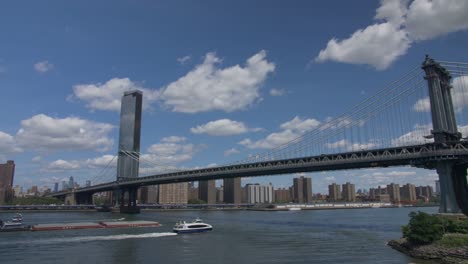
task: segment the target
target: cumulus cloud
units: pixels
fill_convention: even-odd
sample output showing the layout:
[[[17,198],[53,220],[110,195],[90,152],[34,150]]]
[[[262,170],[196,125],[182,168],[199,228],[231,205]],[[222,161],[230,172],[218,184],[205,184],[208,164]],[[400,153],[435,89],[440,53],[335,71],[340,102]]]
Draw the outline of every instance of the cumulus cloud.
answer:
[[[76,170],[81,168],[79,161],[72,160],[70,161],[60,159],[50,163],[46,168],[45,170],[48,171],[57,172],[69,170]]]
[[[466,14],[468,13],[468,1],[464,0],[415,0],[410,3],[407,15],[405,25],[410,37],[416,40],[425,40],[434,38],[454,32],[462,30],[468,29],[468,18]]]
[[[347,140],[343,139],[332,143],[326,143],[325,146],[330,149],[339,149],[347,151],[351,151],[366,150],[374,148],[378,146],[377,144],[372,142],[364,143],[353,143]]]
[[[113,78],[104,83],[84,84],[78,84],[73,87],[73,95],[69,96],[69,100],[76,98],[82,101],[86,102],[86,107],[92,110],[120,111],[121,105],[121,100],[124,93],[125,92],[133,90],[139,90],[143,92],[143,108],[148,109],[151,103],[154,103],[158,97],[158,91],[143,87],[127,78]]]
[[[282,96],[287,93],[286,92],[286,91],[287,90],[274,88],[270,90],[269,93],[272,96]]]
[[[22,149],[17,146],[16,142],[14,137],[8,134],[1,131],[0,132],[0,150],[1,154],[13,153],[22,151]]]
[[[88,159],[82,163],[86,164],[89,168],[108,167],[116,167],[117,165],[117,156],[108,154],[100,157],[97,157],[92,159]]]
[[[228,112],[245,109],[259,99],[259,90],[269,73],[274,71],[275,65],[266,60],[266,52],[262,50],[248,59],[244,67],[237,65],[225,68],[220,68],[221,59],[213,53],[207,53],[202,64],[198,65],[191,71],[181,78],[162,89],[160,98],[166,107],[175,112],[193,113],[217,110]]]
[[[48,61],[46,59],[45,61],[37,62],[38,63],[34,64],[34,68],[37,72],[41,73],[45,73],[53,69],[54,67],[54,65]]]
[[[154,144],[147,149],[147,153],[140,156],[140,166],[145,166],[150,167],[168,165],[172,166],[192,159],[195,153],[201,150],[203,146],[198,146],[190,143],[186,143],[186,139],[182,137],[167,137],[162,139],[160,143]]]
[[[341,40],[333,38],[328,42],[326,48],[321,50],[315,59],[317,62],[332,61],[355,64],[365,64],[373,66],[378,70],[382,70],[387,68],[399,57],[405,54],[414,42],[433,38],[453,32],[468,29],[468,19],[466,15],[468,11],[468,2],[464,0],[415,0],[410,3],[408,0],[381,0],[379,8],[377,9],[375,18],[378,22],[363,29],[359,29],[352,34],[349,38]]]
[[[191,56],[187,56],[189,55],[183,57],[177,58],[177,60],[181,65],[185,65],[189,60],[190,62]]]
[[[291,120],[284,123],[280,125],[282,131],[269,134],[266,138],[254,141],[248,138],[243,140],[238,143],[239,144],[250,149],[271,149],[289,142],[300,136],[307,131],[311,130],[320,126],[321,123],[315,119],[302,119],[297,116]]]
[[[192,133],[197,134],[201,134],[205,133],[209,135],[216,136],[225,136],[236,135],[245,133],[249,131],[258,131],[262,129],[257,128],[251,129],[247,127],[244,123],[227,119],[219,119],[221,120],[211,121],[205,124],[194,127],[190,129]]]
[[[21,127],[16,135],[16,140],[20,146],[24,148],[37,150],[43,152],[62,150],[76,151],[77,150],[84,150],[105,151],[111,148],[113,144],[113,140],[108,135],[114,127],[110,124],[94,122],[76,117],[54,118],[43,114],[39,114],[25,120],[21,121]]]
[[[240,151],[235,148],[230,148],[232,149],[229,149],[225,151],[224,152],[224,156],[228,156],[240,153]]]

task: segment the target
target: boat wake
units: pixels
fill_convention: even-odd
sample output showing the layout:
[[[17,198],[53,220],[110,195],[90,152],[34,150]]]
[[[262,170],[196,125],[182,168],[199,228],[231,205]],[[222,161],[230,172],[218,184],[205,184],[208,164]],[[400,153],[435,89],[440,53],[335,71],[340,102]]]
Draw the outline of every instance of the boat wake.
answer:
[[[81,242],[104,241],[109,241],[118,240],[133,239],[154,238],[170,236],[174,236],[178,234],[170,232],[162,232],[160,233],[155,233],[133,234],[110,235],[106,236],[88,236],[68,237],[54,238],[28,241],[24,241],[15,243],[16,244],[22,244],[22,242],[25,244],[48,244],[71,243]],[[11,245],[11,241],[7,244]],[[4,243],[0,243],[1,246]]]

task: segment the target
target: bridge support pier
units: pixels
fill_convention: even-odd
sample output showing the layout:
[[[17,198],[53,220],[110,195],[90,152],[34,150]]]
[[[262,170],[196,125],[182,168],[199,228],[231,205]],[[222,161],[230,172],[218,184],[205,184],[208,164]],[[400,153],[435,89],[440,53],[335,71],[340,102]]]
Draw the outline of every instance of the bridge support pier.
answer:
[[[464,214],[468,216],[468,187],[467,170],[467,166],[468,165],[464,164],[462,165],[458,165],[454,167],[452,177],[453,184],[453,188],[458,205],[461,210]]]
[[[460,213],[460,208],[457,202],[456,196],[453,190],[455,189],[454,179],[458,178],[457,177],[454,163],[445,161],[443,162],[438,162],[436,169],[439,176],[440,188],[440,202],[439,213]],[[465,173],[466,176],[466,170]]]
[[[84,204],[88,205],[93,204],[93,194],[91,193],[78,193],[80,194],[76,194],[75,197],[76,204]]]
[[[70,192],[72,193],[68,193],[65,197],[64,204],[69,205],[75,205],[77,204],[76,200],[76,196],[74,192]]]
[[[137,205],[137,192],[138,188],[135,187],[133,188],[120,189],[119,195],[120,213],[132,214],[136,214],[140,213],[140,209]]]

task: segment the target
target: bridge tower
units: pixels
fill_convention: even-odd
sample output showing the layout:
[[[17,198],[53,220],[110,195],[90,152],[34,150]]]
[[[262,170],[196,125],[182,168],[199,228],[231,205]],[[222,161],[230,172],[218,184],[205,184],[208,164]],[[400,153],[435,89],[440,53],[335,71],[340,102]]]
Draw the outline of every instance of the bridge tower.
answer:
[[[122,181],[128,178],[138,178],[139,168],[140,139],[141,129],[142,103],[142,92],[138,90],[133,91],[125,92],[122,98],[120,118],[119,144],[117,166],[117,182]],[[128,186],[130,187],[121,187],[116,191],[121,213],[139,213],[139,209],[136,203],[137,197],[137,187]]]
[[[458,131],[451,94],[450,75],[446,69],[426,55],[426,58],[422,65],[422,68],[426,74],[425,78],[428,83],[433,129],[431,132],[434,138],[434,142],[441,148],[447,147],[447,143],[452,143],[460,141],[462,135]],[[468,212],[468,202],[467,204],[468,194],[466,184],[466,165],[459,161],[441,160],[434,164],[439,177],[440,184],[441,202],[439,210],[440,213],[459,213],[461,208],[464,212]]]

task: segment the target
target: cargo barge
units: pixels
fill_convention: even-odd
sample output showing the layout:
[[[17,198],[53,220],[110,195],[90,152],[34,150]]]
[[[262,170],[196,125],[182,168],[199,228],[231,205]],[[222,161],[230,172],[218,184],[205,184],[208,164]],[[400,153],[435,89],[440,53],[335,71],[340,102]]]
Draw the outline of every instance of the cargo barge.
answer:
[[[88,229],[93,229],[116,228],[125,228],[148,227],[158,227],[162,226],[157,222],[151,221],[109,221],[107,222],[88,222],[66,223],[54,223],[46,224],[24,225],[8,228],[0,228],[0,232],[26,231],[50,231],[65,230]]]

